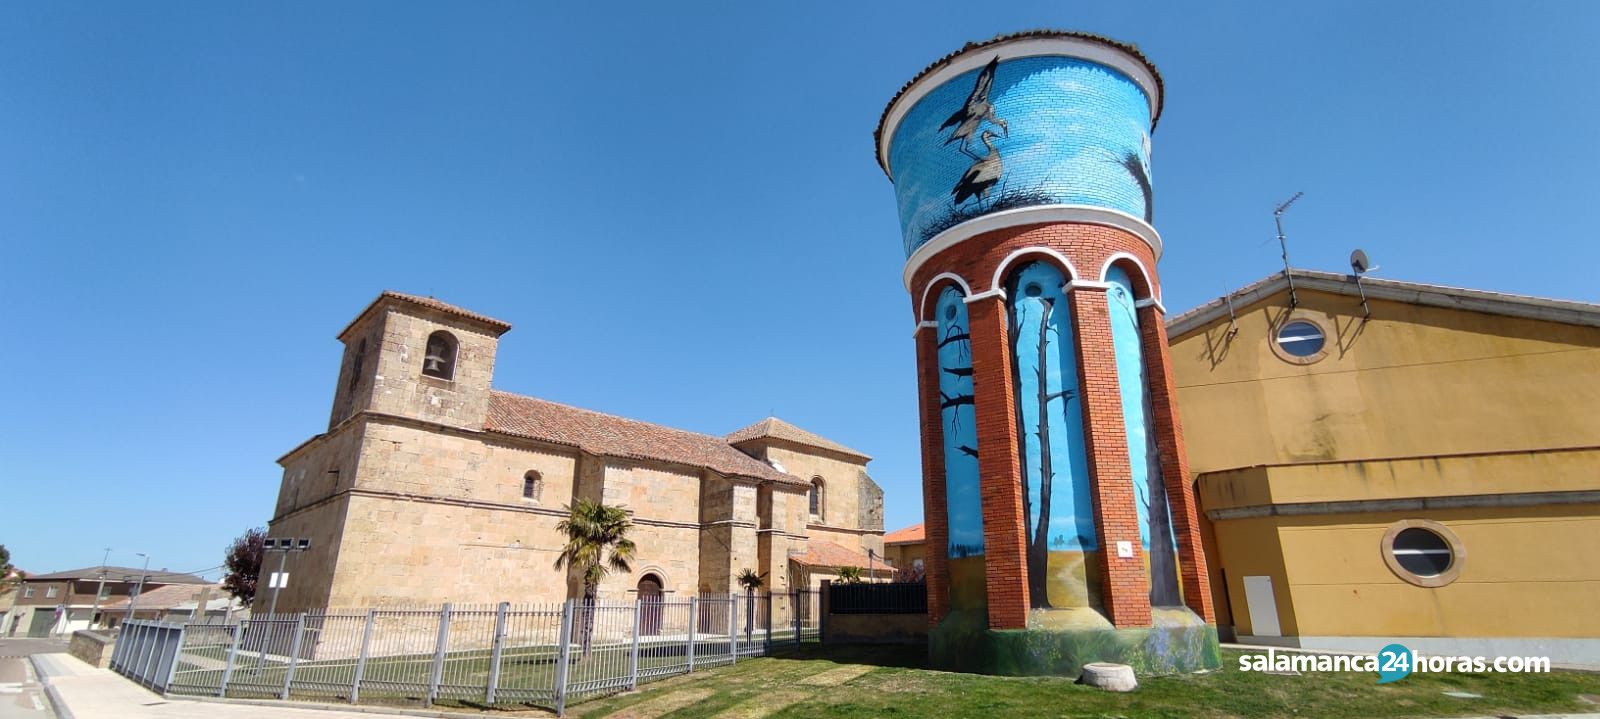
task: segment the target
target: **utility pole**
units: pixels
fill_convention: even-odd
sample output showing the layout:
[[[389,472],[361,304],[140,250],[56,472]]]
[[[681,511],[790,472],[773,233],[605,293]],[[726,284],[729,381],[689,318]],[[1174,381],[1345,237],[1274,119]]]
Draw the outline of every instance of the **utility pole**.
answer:
[[[148,568],[150,559],[148,554],[144,553],[135,553],[139,556],[143,556],[145,560],[136,586],[133,594],[130,598],[128,610],[124,622],[132,620],[134,616],[136,602],[139,596],[142,592],[142,588],[148,573]]]
[[[91,611],[88,628],[92,630],[95,624],[96,618],[98,614],[98,607],[104,592],[106,576],[106,566],[111,548],[105,548],[105,552],[99,572],[99,580],[95,597]]]

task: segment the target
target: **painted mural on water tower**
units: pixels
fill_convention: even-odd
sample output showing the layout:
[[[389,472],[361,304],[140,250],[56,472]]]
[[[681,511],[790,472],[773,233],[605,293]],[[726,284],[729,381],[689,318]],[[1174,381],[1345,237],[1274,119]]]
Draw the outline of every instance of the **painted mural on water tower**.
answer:
[[[909,109],[896,128],[888,155],[908,255],[946,229],[980,216],[1013,208],[1043,205],[1087,205],[1119,211],[1149,222],[1153,215],[1153,191],[1150,170],[1150,104],[1137,83],[1110,66],[1065,56],[1039,56],[1005,59],[996,54],[984,67],[964,73],[932,90]]]
[[[1050,56],[1004,60],[997,55],[984,65],[930,91],[906,115],[896,131],[890,155],[908,255],[946,229],[988,213],[1033,205],[1092,205],[1117,210],[1150,222],[1154,206],[1150,175],[1149,100],[1136,83],[1111,67],[1074,58]],[[1021,475],[1029,592],[1034,608],[1101,606],[1097,538],[1078,385],[1078,361],[1063,273],[1050,263],[1035,262],[1014,270],[1006,281]],[[955,607],[981,603],[983,534],[967,311],[961,291],[947,286],[936,303],[951,583]],[[1181,606],[1174,536],[1154,440],[1131,282],[1123,270],[1114,267],[1108,297],[1141,537],[1152,578],[1152,605]]]

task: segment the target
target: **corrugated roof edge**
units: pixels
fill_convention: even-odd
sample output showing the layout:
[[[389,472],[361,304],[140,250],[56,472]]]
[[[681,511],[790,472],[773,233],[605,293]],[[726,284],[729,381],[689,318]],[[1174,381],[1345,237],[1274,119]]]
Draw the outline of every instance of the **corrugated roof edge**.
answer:
[[[1600,305],[1571,301],[1364,276],[1362,282],[1367,298],[1473,311],[1583,326],[1600,327]],[[1284,272],[1277,272],[1223,296],[1177,315],[1167,322],[1169,342],[1210,322],[1227,313],[1228,298],[1232,298],[1236,312],[1287,290],[1288,280]],[[1353,275],[1302,269],[1290,269],[1299,289],[1351,296],[1361,295]]]
[[[966,53],[1018,39],[1036,37],[1047,38],[1054,37],[1083,39],[1101,43],[1130,54],[1149,69],[1156,81],[1158,94],[1156,110],[1151,119],[1152,132],[1158,122],[1164,106],[1165,94],[1164,81],[1157,67],[1136,45],[1093,33],[1040,28],[998,35],[986,41],[966,43],[961,49],[951,52],[925,67],[902,86],[885,106],[873,134],[873,151],[875,160],[887,176],[889,172],[884,160],[879,154],[884,127],[891,110],[910,88],[923,78]]]

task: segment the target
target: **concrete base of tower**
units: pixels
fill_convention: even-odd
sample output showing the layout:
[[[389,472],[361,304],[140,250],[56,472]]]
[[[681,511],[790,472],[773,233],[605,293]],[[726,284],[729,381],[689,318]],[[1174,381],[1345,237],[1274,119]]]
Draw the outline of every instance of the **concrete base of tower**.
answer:
[[[1185,608],[1153,609],[1154,626],[1116,629],[1093,609],[1037,610],[1030,614],[1028,629],[989,630],[984,610],[954,610],[929,632],[930,661],[935,668],[993,675],[1078,677],[1086,663],[1103,662],[1131,665],[1139,677],[1220,669],[1221,657],[1216,628]]]

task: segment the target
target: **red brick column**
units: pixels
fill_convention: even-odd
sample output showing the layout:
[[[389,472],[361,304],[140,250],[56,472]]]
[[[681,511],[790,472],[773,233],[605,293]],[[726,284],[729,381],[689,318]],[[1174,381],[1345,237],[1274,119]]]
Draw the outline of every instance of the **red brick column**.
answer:
[[[1139,309],[1142,348],[1163,478],[1171,511],[1173,528],[1178,544],[1181,580],[1185,604],[1208,623],[1215,623],[1216,619],[1198,519],[1199,508],[1191,485],[1173,375],[1164,318],[1153,304]]]
[[[948,520],[942,430],[942,414],[939,389],[938,339],[935,327],[918,328],[915,339],[917,355],[919,414],[921,427],[925,540],[925,578],[928,595],[928,618],[930,626],[935,625],[950,611],[950,600],[947,556],[948,538]]]
[[[1105,288],[1074,287],[1070,297],[1079,359],[1078,369],[1093,506],[1095,511],[1103,577],[1103,604],[1113,624],[1117,628],[1151,626],[1148,579],[1141,544],[1109,316]],[[1117,557],[1117,541],[1132,542],[1134,557]]]
[[[980,488],[984,529],[987,597],[990,629],[1025,629],[1029,609],[1021,487],[1011,367],[1006,313],[1001,296],[992,296],[968,305],[980,474]]]

